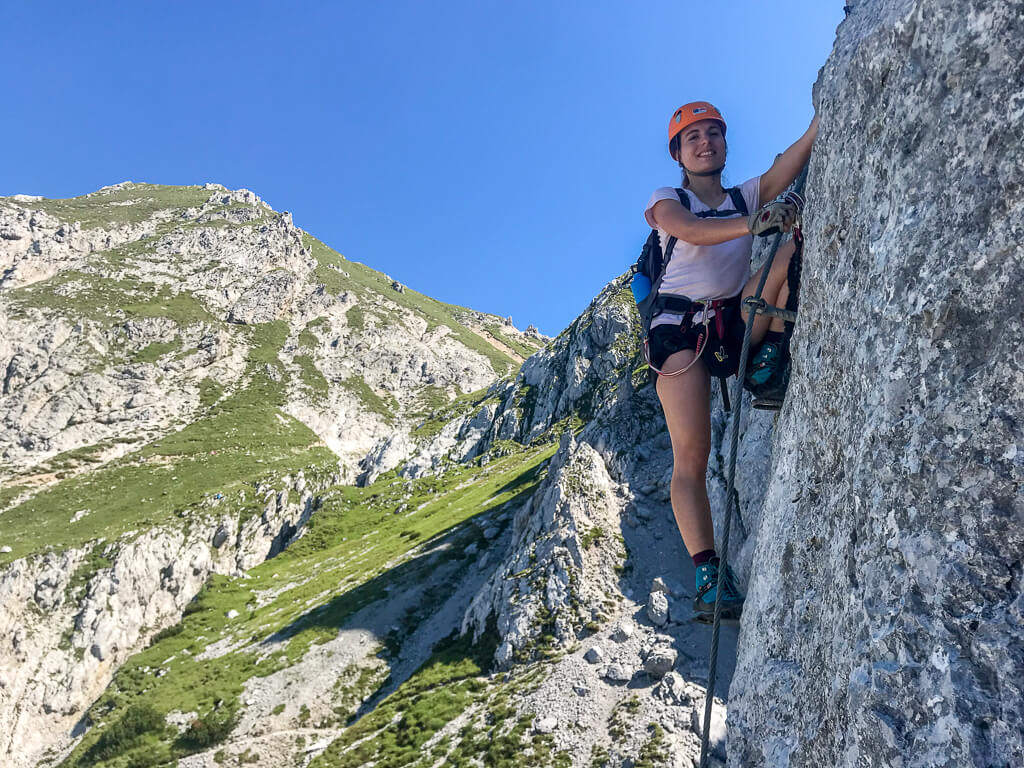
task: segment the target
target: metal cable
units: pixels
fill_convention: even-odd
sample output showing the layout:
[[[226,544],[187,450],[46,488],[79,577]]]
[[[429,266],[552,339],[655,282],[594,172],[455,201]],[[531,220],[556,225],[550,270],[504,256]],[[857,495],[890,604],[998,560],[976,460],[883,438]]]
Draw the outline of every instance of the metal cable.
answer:
[[[716,678],[721,615],[722,583],[726,572],[734,494],[735,466],[738,446],[743,387],[753,326],[757,314],[752,307],[748,314],[734,390],[733,400],[736,404],[732,415],[731,430],[731,439],[727,477],[726,501],[727,507],[721,547],[712,634],[701,746],[700,768],[707,768],[709,757],[709,734]],[[769,256],[763,268],[755,296],[759,300],[778,249],[781,244],[783,235],[781,231],[775,236]],[[802,191],[808,172],[809,165],[804,167],[793,188],[798,194]]]

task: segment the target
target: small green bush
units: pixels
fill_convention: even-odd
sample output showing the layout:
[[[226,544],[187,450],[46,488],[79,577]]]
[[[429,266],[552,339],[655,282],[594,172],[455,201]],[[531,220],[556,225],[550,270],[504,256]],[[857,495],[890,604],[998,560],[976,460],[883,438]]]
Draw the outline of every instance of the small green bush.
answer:
[[[183,623],[179,622],[161,630],[154,635],[149,644],[150,647],[168,638],[173,637],[179,634],[183,631],[184,627]]]
[[[144,735],[162,730],[165,726],[164,717],[149,703],[138,703],[130,706],[116,723],[104,732],[97,741],[83,756],[82,765],[93,765],[101,761],[120,756],[138,744]]]
[[[203,750],[222,742],[230,733],[238,722],[237,706],[225,706],[202,717],[195,719],[178,739],[178,746],[188,750]]]
[[[593,527],[581,537],[581,547],[585,549],[590,547],[595,542],[602,538],[604,532],[601,527]]]

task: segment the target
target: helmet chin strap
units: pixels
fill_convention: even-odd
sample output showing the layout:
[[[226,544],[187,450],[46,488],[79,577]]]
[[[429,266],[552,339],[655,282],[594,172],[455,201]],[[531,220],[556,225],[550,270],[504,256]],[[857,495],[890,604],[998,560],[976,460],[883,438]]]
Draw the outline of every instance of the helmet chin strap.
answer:
[[[680,163],[687,175],[699,177],[706,177],[718,175],[724,170],[725,165],[724,163],[717,169],[704,172],[700,172],[692,171],[684,166]]]

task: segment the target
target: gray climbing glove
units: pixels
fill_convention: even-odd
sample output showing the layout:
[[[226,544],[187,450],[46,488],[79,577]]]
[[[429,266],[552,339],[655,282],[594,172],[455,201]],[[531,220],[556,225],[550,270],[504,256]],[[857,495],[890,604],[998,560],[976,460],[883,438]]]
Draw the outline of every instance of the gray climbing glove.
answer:
[[[800,216],[804,206],[803,198],[797,192],[786,191],[773,201],[761,207],[750,216],[748,222],[748,228],[753,236],[766,237],[782,231],[787,233],[799,224]]]

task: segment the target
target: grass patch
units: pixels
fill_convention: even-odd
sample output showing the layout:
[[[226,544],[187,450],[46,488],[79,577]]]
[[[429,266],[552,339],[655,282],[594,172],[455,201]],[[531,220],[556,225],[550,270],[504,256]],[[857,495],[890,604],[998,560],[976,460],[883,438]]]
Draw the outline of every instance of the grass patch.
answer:
[[[8,485],[0,489],[0,511],[5,510],[12,501],[23,492],[27,490],[26,486],[18,485]]]
[[[106,545],[100,543],[94,547],[76,569],[65,590],[65,599],[69,601],[76,600],[92,578],[101,569],[110,567],[112,560],[104,552]]]
[[[197,323],[213,323],[217,321],[194,296],[187,292],[176,293],[168,286],[124,280],[117,280],[74,270],[66,270],[47,280],[8,292],[13,314],[24,313],[29,307],[45,311],[55,311],[68,318],[86,318],[106,329],[132,318],[164,317],[171,319],[181,328]]]
[[[83,229],[104,228],[110,229],[143,222],[158,212],[173,211],[200,206],[214,193],[199,186],[175,186],[144,184],[133,184],[121,189],[110,192],[96,192],[77,197],[62,199],[46,199],[29,202],[20,202],[7,197],[2,199],[4,203],[29,210],[40,210],[64,222],[80,222]]]
[[[357,375],[345,379],[340,382],[343,387],[357,397],[367,409],[382,416],[388,422],[394,421],[399,407],[397,400],[389,394],[383,397],[373,390],[362,377]]]
[[[420,439],[428,439],[439,433],[446,425],[454,420],[470,413],[481,407],[489,397],[489,389],[483,389],[460,395],[450,402],[441,391],[432,392],[428,390],[422,393],[422,409],[421,414],[425,419],[413,430],[412,435]]]
[[[486,332],[500,342],[514,351],[524,359],[528,358],[542,348],[541,346],[530,346],[503,333],[498,325],[487,325]]]
[[[371,667],[350,667],[338,677],[333,687],[332,706],[334,713],[346,724],[350,724],[364,701],[385,682],[388,676],[387,668],[383,665]]]
[[[445,388],[433,385],[425,385],[417,393],[417,397],[416,412],[421,415],[425,415],[434,414],[442,410],[446,410],[451,401]]]
[[[176,741],[176,745],[186,753],[190,753],[205,750],[225,740],[238,722],[238,712],[237,704],[233,702],[227,705],[216,708],[204,716],[194,719]]]
[[[135,441],[129,438],[116,438],[62,452],[28,470],[22,477],[26,475],[38,475],[54,474],[57,479],[61,479],[73,471],[81,468],[90,469],[95,465],[102,462],[101,456],[104,451],[119,443],[130,443]]]
[[[181,348],[182,344],[180,337],[176,337],[172,342],[154,342],[133,354],[129,360],[133,363],[155,363],[162,357]]]
[[[365,313],[361,307],[357,305],[353,305],[345,313],[348,326],[353,330],[360,331],[366,327],[366,318]]]
[[[451,636],[436,647],[430,659],[397,690],[370,713],[344,732],[322,755],[311,763],[311,768],[360,768],[365,765],[392,766],[410,765],[420,759],[422,746],[449,722],[464,711],[487,687],[485,676],[489,670],[497,643],[496,635],[488,634],[473,646],[468,635],[463,637]]]
[[[223,387],[214,379],[207,377],[202,380],[199,385],[200,407],[206,409],[214,405],[223,395]]]
[[[80,764],[84,766],[91,766],[103,761],[125,755],[141,745],[146,735],[159,733],[165,729],[164,717],[152,706],[144,702],[131,705],[93,744],[85,753]]]
[[[310,391],[314,397],[321,400],[326,398],[329,393],[329,383],[317,367],[312,357],[308,355],[298,355],[293,358],[293,362],[300,368],[300,377],[303,383]]]
[[[658,724],[653,722],[648,725],[650,737],[641,750],[634,764],[635,768],[666,768],[670,765],[668,751],[664,731]]]
[[[572,761],[568,752],[554,752],[552,735],[537,733],[530,734],[535,716],[530,713],[518,714],[512,702],[514,694],[519,697],[540,685],[546,672],[545,666],[538,666],[509,683],[499,684],[492,682],[486,692],[476,696],[477,712],[454,736],[447,735],[439,740],[427,760],[415,764],[425,768],[441,761],[442,765],[463,768],[482,765],[491,768],[519,768],[525,764],[538,768],[570,768]],[[404,765],[398,761],[383,761],[381,765]]]
[[[603,529],[600,527],[593,527],[584,534],[580,539],[582,548],[584,549],[588,548],[603,537],[604,533]]]
[[[298,343],[300,347],[311,349],[315,349],[320,345],[320,341],[314,331],[318,329],[323,329],[328,332],[330,328],[330,322],[325,317],[320,317],[308,323],[298,336]]]

